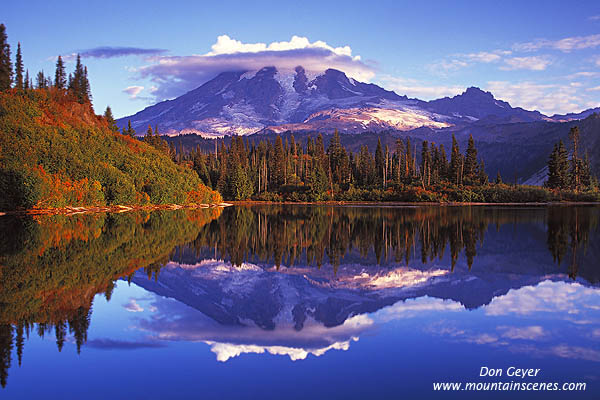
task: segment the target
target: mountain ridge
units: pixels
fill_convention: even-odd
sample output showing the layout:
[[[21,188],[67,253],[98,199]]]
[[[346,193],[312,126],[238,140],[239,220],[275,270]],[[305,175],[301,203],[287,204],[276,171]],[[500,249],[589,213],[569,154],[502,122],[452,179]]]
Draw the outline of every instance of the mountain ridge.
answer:
[[[138,135],[146,131],[148,125],[157,126],[161,133],[171,135],[195,133],[205,137],[218,137],[234,135],[246,135],[265,130],[280,132],[287,130],[332,132],[336,129],[343,133],[358,133],[369,130],[374,131],[392,130],[407,131],[419,128],[439,129],[464,126],[480,120],[490,119],[497,123],[506,123],[540,121],[562,121],[561,116],[549,117],[537,111],[529,111],[495,98],[492,93],[471,86],[459,95],[428,101],[409,98],[371,83],[364,83],[348,77],[343,71],[331,69],[316,73],[299,66],[292,70],[280,70],[270,65],[255,71],[235,71],[223,72],[204,84],[175,99],[163,101],[148,107],[131,116],[120,118],[116,123],[123,128],[130,120]],[[584,117],[590,114],[587,110],[579,114],[568,114],[564,118],[577,119],[578,115]]]

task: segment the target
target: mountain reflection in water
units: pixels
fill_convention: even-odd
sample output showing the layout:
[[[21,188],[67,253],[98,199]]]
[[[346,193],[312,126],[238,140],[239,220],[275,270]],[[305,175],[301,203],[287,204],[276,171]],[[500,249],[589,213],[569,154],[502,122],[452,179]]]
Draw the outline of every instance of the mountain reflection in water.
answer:
[[[285,355],[296,361],[335,350],[347,350],[365,334],[375,333],[388,323],[435,316],[437,322],[427,324],[424,334],[443,337],[451,341],[486,345],[525,353],[600,362],[600,352],[596,350],[600,334],[600,264],[599,207],[386,207],[293,206],[241,206],[210,210],[18,218],[0,217],[0,231],[7,240],[0,244],[0,375],[4,387],[14,356],[21,366],[25,339],[34,331],[40,336],[54,335],[59,352],[68,342],[74,342],[78,352],[87,345],[95,349],[155,348],[174,342],[205,342],[222,362],[246,353]],[[90,326],[94,296],[102,293],[109,304],[114,290],[123,286],[125,280],[145,290],[146,296],[121,305],[133,316],[122,325],[132,326],[126,339],[96,336]],[[471,319],[458,320],[451,317],[467,310],[476,312]]]

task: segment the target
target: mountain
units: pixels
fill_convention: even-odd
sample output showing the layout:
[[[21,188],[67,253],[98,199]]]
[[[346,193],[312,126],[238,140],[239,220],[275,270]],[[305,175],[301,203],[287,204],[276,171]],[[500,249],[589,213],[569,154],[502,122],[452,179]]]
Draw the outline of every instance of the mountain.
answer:
[[[574,120],[578,120],[586,118],[593,114],[600,114],[600,107],[595,108],[591,108],[583,111],[579,113],[570,113],[561,115],[557,114],[554,115],[549,119],[556,122],[565,122]]]
[[[129,120],[140,135],[147,130],[148,125],[157,126],[161,133],[170,135],[194,133],[207,137],[224,136],[235,134],[245,135],[265,130],[274,132],[293,131],[312,131],[331,132],[335,129],[345,133],[388,130],[409,131],[418,128],[440,129],[455,126],[461,126],[484,119],[500,123],[540,121],[548,118],[538,112],[511,107],[507,102],[495,99],[491,93],[472,87],[459,95],[427,102],[402,96],[373,84],[362,83],[348,77],[341,71],[329,69],[319,74],[308,72],[300,66],[292,70],[279,70],[274,67],[265,67],[257,71],[242,71],[224,72],[197,88],[175,99],[164,101],[117,121],[120,127],[126,126]]]
[[[429,102],[423,107],[430,111],[444,115],[467,118],[473,121],[491,117],[494,121],[507,123],[536,121],[544,119],[544,115],[537,111],[528,111],[521,108],[512,108],[509,103],[504,101],[495,99],[492,93],[483,91],[475,87],[470,87],[463,93],[451,98],[447,97]]]

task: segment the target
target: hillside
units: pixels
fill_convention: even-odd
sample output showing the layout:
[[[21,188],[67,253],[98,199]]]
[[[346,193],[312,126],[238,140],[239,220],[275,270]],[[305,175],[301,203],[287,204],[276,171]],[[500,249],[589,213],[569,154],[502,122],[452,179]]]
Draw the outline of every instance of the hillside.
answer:
[[[129,205],[202,202],[216,203],[221,201],[220,195],[204,186],[194,171],[183,166],[178,166],[165,154],[151,146],[112,130],[104,118],[95,115],[89,103],[79,104],[63,90],[47,89],[43,90],[28,90],[19,94],[14,90],[0,93],[0,193],[0,210],[122,204]]]

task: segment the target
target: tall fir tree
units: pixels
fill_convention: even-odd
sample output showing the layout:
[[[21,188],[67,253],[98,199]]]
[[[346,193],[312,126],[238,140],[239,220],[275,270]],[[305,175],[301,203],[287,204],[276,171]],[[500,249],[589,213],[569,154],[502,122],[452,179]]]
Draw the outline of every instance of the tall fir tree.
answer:
[[[24,84],[24,67],[23,63],[21,47],[20,42],[18,42],[15,64],[15,88],[20,91],[22,91],[25,89]]]
[[[449,175],[450,181],[456,184],[461,184],[462,155],[460,153],[459,146],[453,133],[452,138],[452,146],[450,166],[450,173]]]
[[[44,74],[43,70],[41,71],[39,71],[36,77],[36,87],[39,89],[46,89],[47,87],[47,80]]]
[[[81,57],[79,53],[77,56],[75,70],[72,76],[69,74],[69,89],[73,95],[74,95],[78,102],[82,104],[90,102],[91,98],[90,87],[89,82],[87,76],[87,67],[84,67],[81,61]]]
[[[464,180],[470,184],[477,182],[479,172],[478,170],[477,153],[472,135],[470,135],[469,138],[464,163],[464,169],[463,174]]]
[[[376,181],[377,185],[383,185],[384,163],[384,156],[380,138],[379,137],[375,153],[375,163],[376,177]]]
[[[65,89],[67,86],[67,77],[66,75],[64,63],[61,56],[59,55],[57,59],[56,66],[55,77],[54,82],[54,86],[59,89]]]
[[[2,91],[10,89],[12,84],[12,78],[13,72],[12,67],[10,46],[7,40],[6,28],[4,24],[0,24],[0,91]]]
[[[111,109],[108,105],[104,113],[104,117],[106,120],[110,129],[114,132],[118,132],[120,130],[117,126]]]

